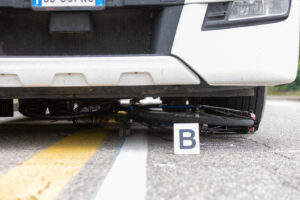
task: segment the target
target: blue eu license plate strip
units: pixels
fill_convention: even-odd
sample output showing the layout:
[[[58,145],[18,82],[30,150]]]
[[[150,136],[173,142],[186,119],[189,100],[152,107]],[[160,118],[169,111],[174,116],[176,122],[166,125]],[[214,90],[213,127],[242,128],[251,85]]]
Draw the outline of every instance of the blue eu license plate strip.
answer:
[[[42,0],[32,0],[32,6],[37,7],[41,7],[42,5]]]
[[[105,6],[105,0],[95,0],[95,6]]]

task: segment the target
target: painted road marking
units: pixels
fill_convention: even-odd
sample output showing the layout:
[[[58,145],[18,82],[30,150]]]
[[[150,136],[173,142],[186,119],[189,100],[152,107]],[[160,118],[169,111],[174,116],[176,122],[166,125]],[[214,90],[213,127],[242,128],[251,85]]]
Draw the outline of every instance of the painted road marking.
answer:
[[[0,199],[7,200],[14,199],[33,199],[31,200],[40,199],[48,200],[54,199],[75,174],[77,174],[84,165],[92,156],[97,150],[108,133],[98,130],[90,130],[88,131],[81,131],[73,134],[61,140],[37,154],[19,166],[13,168],[5,174],[0,177]]]
[[[148,143],[146,134],[136,134],[131,136],[127,137],[112,167],[96,195],[95,200],[107,200],[120,199],[141,200],[146,198],[146,181],[147,177],[146,170],[148,147]]]

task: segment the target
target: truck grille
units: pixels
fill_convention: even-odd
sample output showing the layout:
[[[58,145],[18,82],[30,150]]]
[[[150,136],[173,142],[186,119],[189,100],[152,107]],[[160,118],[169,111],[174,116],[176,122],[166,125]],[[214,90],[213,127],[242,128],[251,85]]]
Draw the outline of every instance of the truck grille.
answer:
[[[50,17],[51,13],[47,12],[34,12],[30,10],[15,10],[15,9],[0,11],[0,56],[43,56],[98,55],[145,54],[153,53],[152,46],[152,36],[155,19],[160,11],[158,8],[124,8],[120,9],[114,8],[103,11],[95,12],[91,12],[91,20],[93,27],[91,33],[51,33],[49,28],[50,22]]]

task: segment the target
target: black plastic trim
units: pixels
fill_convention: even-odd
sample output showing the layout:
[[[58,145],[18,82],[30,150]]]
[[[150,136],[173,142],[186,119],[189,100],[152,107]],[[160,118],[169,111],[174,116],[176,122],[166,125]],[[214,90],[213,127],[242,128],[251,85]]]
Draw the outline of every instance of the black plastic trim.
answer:
[[[182,12],[183,6],[168,6],[163,8],[158,17],[156,18],[154,26],[155,26],[153,36],[152,47],[154,53],[155,51],[155,54],[170,55],[174,40],[180,17]]]
[[[30,99],[34,98],[39,99],[89,99],[98,98],[111,99],[134,98],[157,97],[221,97],[244,96],[254,96],[254,91],[253,87],[224,86],[209,86],[204,83],[197,85],[183,85],[149,86],[113,86],[91,87],[24,87],[4,88],[0,88],[0,99],[14,99],[12,98]]]
[[[208,4],[208,8],[207,9],[202,27],[202,31],[218,30],[223,29],[234,28],[250,26],[260,25],[274,23],[286,20],[289,17],[292,1],[290,0],[290,6],[287,13],[282,15],[266,17],[259,17],[250,19],[234,20],[229,21],[229,17],[230,15],[232,10],[232,6],[233,2],[212,3]]]

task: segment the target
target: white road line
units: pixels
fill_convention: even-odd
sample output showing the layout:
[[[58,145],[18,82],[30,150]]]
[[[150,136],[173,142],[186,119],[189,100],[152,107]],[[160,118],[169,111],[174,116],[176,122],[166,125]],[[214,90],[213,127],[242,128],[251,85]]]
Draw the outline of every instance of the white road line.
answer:
[[[148,145],[147,136],[144,134],[136,134],[126,138],[125,142],[111,169],[107,175],[98,192],[96,195],[95,200],[118,200],[122,199],[135,200],[141,200],[146,198],[146,185],[147,173],[146,175],[147,159]]]

